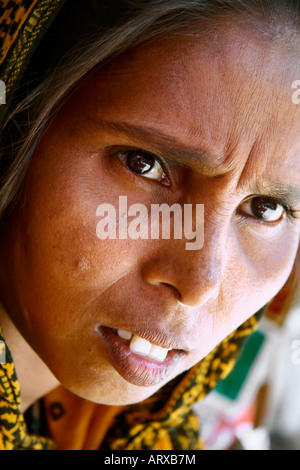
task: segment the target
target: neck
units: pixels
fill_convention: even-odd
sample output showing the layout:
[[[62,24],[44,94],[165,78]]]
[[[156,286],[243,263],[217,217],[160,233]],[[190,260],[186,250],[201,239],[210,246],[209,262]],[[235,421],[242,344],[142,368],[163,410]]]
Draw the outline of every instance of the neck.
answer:
[[[4,335],[6,343],[12,355],[20,387],[21,403],[21,412],[23,413],[33,404],[60,384],[45,364],[25,340],[15,326],[2,304],[0,304],[0,325]]]

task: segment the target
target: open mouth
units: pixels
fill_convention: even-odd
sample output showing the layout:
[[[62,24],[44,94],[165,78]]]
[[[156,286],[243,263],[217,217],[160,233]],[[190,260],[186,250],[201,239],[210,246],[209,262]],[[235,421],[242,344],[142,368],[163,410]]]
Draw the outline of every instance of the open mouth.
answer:
[[[154,386],[167,379],[171,374],[179,360],[187,353],[183,350],[164,347],[154,344],[142,337],[125,330],[111,328],[103,326],[99,326],[97,330],[105,346],[113,365],[116,370],[124,379],[133,384],[144,387]]]
[[[113,329],[114,332],[128,345],[131,352],[157,361],[162,363],[166,358],[169,352],[173,348],[164,348],[160,346],[153,344],[149,341],[137,335],[135,335],[127,331],[123,330],[117,330]]]

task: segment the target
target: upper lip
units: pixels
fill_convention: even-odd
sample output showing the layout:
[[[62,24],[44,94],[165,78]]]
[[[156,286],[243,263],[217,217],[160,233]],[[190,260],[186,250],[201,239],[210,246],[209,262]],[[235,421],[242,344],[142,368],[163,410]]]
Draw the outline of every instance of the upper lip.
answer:
[[[109,327],[115,330],[119,330],[118,329],[127,331],[134,335],[136,335],[148,341],[152,344],[167,349],[172,349],[181,350],[187,352],[190,350],[185,340],[172,332],[170,329],[167,331],[160,329],[149,327],[134,327],[122,325],[117,327]]]

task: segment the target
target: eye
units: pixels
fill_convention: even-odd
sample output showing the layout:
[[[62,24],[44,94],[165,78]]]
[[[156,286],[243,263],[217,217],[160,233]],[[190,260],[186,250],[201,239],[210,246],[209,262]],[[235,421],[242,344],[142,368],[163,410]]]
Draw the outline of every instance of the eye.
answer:
[[[253,197],[255,198],[249,199],[240,205],[239,210],[240,213],[248,215],[266,222],[277,222],[281,220],[285,212],[284,206],[275,201],[270,198],[260,197]]]
[[[124,152],[118,152],[117,154],[120,159],[125,163],[128,169],[137,174],[146,178],[152,179],[162,183],[167,186],[170,186],[170,181],[167,176],[165,172],[162,164],[159,159],[155,156],[149,153],[139,150],[132,150]]]

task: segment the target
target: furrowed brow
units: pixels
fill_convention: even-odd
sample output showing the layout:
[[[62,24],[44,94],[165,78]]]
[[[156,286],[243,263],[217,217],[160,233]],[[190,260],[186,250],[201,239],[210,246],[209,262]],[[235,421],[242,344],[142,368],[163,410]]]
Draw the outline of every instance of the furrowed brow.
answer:
[[[300,206],[300,185],[287,184],[283,183],[282,184],[278,183],[271,183],[261,184],[257,183],[251,186],[251,190],[256,194],[276,199],[280,202],[283,202],[293,206]]]
[[[179,140],[174,137],[164,133],[158,129],[146,126],[139,126],[121,121],[113,122],[102,120],[98,120],[94,123],[106,131],[131,138],[142,145],[151,148],[151,152],[164,157],[171,163],[184,166],[197,168],[203,174],[213,178],[221,176],[226,172],[220,172],[220,160],[223,158],[214,156],[206,150],[184,145]],[[147,150],[145,147],[141,149]]]
[[[185,145],[175,137],[164,133],[159,129],[146,126],[141,126],[121,121],[111,121],[96,119],[91,123],[101,129],[119,136],[124,136],[131,139],[141,145],[141,150],[145,150],[154,153],[158,156],[162,156],[171,163],[188,167],[200,172],[204,176],[208,178],[215,179],[221,178],[230,171],[230,163],[225,170],[223,165],[226,160],[226,156],[222,155],[214,155],[206,149]],[[250,187],[246,184],[244,188],[239,188],[247,192],[251,191],[254,194],[266,196],[291,205],[300,205],[300,185],[295,184],[275,183],[254,182]]]

